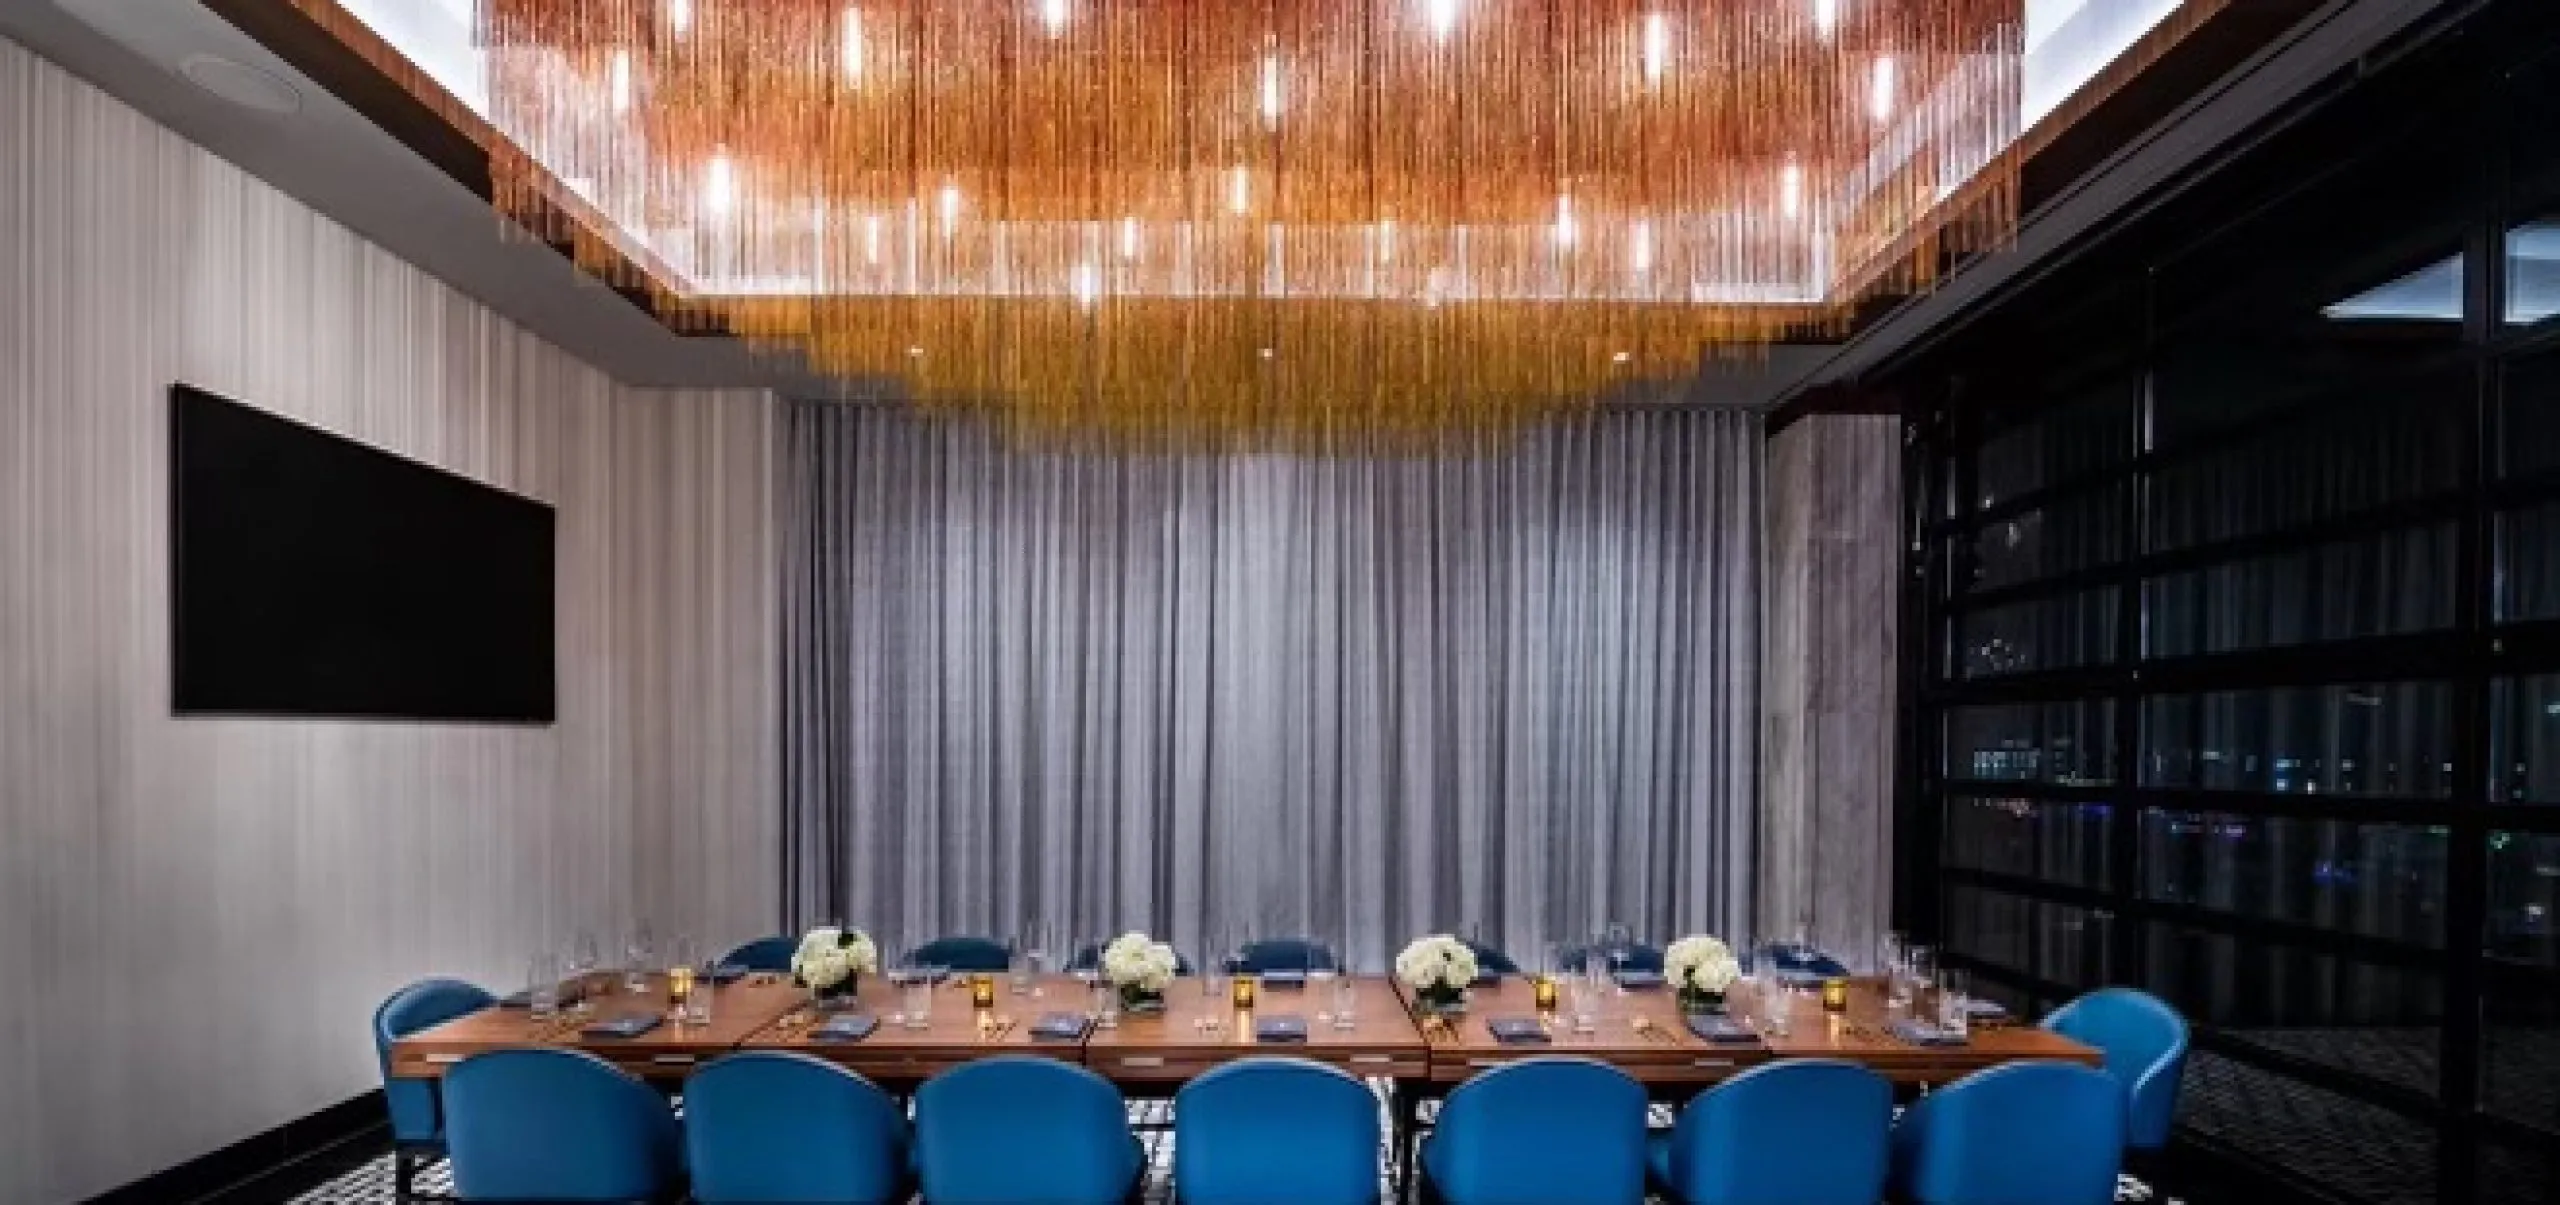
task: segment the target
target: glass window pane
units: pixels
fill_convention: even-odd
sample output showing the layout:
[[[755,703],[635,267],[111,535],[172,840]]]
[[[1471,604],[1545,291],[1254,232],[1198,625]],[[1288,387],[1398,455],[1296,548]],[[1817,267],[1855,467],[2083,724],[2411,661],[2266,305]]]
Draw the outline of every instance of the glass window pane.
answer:
[[[2151,550],[2168,550],[2224,541],[2366,511],[2387,504],[2460,487],[2467,416],[2473,412],[2474,371],[2466,367],[2370,386],[2372,404],[2322,413],[2168,467],[2154,475],[2147,506]]]
[[[2450,523],[2408,528],[2170,575],[2145,583],[2144,630],[2147,656],[2168,657],[2229,652],[2450,628],[2454,622],[2458,530]]]
[[[2549,1146],[2525,1147],[2492,1140],[2484,1144],[2480,1154],[2478,1180],[2481,1205],[2547,1205],[2560,1199],[2560,1153]],[[2560,1128],[2547,1117],[2544,1123],[2547,1128]]]
[[[2506,801],[2560,803],[2560,674],[2496,680],[2493,684],[2491,720],[2493,795]]]
[[[1989,590],[2054,576],[2122,559],[2126,546],[2123,489],[2109,486],[2063,499],[2035,510],[1988,522],[1970,536],[1972,590]]]
[[[2501,463],[2507,475],[2521,477],[2560,468],[2560,354],[2545,353],[2519,359],[2509,366],[2503,378],[2501,411],[2503,420]]]
[[[2492,959],[2486,984],[2482,1085],[2484,1108],[2509,1118],[2560,1130],[2560,1076],[2555,1076],[2555,1058],[2560,1058],[2560,922],[2560,835],[2497,832],[2489,837],[2486,948]]]
[[[1943,860],[1947,866],[2006,874],[2077,886],[2103,887],[2108,884],[2111,847],[2108,804],[2096,803],[2044,802],[1984,797],[1954,796],[1947,800]]]
[[[2017,673],[2111,663],[2115,660],[2117,617],[2117,590],[2109,588],[2058,597],[2011,603],[1963,614],[1956,620],[1962,677],[1985,678]]]
[[[1950,777],[1982,780],[2096,784],[2113,783],[2116,774],[2112,727],[2114,710],[2112,701],[2097,700],[2039,704],[2010,704],[1950,708],[1946,718],[1947,758],[1944,772]]]
[[[1976,474],[1981,506],[1985,508],[2043,489],[2076,481],[2130,460],[2136,447],[2133,419],[2141,387],[2139,378],[2126,378],[2094,388],[2088,396],[2062,403],[2014,428],[1988,436],[1976,455]]]
[[[2438,828],[2253,817],[2217,813],[2148,809],[2142,814],[2138,855],[2143,894],[2149,898],[2327,929],[2431,945],[2441,944],[2444,934],[2447,832]]]
[[[1948,951],[2065,985],[2097,985],[2109,979],[2109,938],[2104,924],[2078,907],[1956,883],[1945,890],[1943,941]]]
[[[2506,237],[2507,275],[2506,322],[2511,325],[2530,326],[2560,314],[2560,214],[2546,214],[2508,230]]]
[[[2500,514],[2497,518],[2500,569],[2498,576],[2499,618],[2508,622],[2560,618],[2560,501]]]
[[[2191,1018],[2220,1028],[2227,1037],[2431,1095],[2439,1089],[2436,1050],[2441,1005],[2441,977],[2429,970],[2355,961],[2292,945],[2157,923],[2148,926],[2145,985]]]
[[[2372,685],[2290,688],[2155,697],[2144,701],[2141,773],[2143,785],[2218,790],[2440,798],[2449,793],[2451,781],[2451,690],[2443,682],[2403,682]]]

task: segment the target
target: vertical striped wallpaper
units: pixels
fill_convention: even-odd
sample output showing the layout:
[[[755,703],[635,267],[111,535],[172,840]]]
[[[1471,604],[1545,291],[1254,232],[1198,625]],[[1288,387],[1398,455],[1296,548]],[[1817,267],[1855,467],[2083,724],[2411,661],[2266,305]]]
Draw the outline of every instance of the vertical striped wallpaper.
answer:
[[[511,989],[536,941],[642,914],[713,941],[747,937],[776,918],[772,402],[764,393],[629,390],[10,42],[0,40],[0,1068],[0,1203],[74,1201],[219,1147],[365,1089],[376,1079],[366,1025],[375,1004],[402,981],[444,972]],[[560,722],[550,726],[172,719],[169,706],[166,389],[183,380],[548,501],[559,509]]]

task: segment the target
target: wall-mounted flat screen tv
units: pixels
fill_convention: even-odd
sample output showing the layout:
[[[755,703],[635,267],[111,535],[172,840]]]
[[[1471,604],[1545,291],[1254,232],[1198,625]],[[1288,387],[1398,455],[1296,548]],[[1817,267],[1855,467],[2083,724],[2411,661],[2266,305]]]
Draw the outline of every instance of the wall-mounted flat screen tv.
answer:
[[[181,714],[549,723],[556,718],[554,585],[555,513],[550,506],[184,385],[171,388],[174,707]]]

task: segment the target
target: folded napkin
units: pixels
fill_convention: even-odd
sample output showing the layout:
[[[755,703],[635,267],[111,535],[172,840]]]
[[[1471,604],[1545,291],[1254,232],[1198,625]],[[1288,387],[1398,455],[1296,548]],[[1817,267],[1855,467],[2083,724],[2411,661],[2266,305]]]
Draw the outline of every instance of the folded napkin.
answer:
[[[845,1042],[858,1041],[870,1035],[878,1026],[878,1018],[870,1014],[845,1013],[835,1015],[809,1031],[809,1040],[824,1042]]]
[[[1305,975],[1303,971],[1266,971],[1260,977],[1261,987],[1266,990],[1295,990],[1304,987]]]
[[[1665,983],[1664,975],[1657,971],[1638,969],[1623,969],[1614,973],[1614,979],[1619,987],[1632,990],[1660,988]]]
[[[583,1036],[592,1039],[627,1039],[639,1037],[657,1028],[662,1021],[657,1015],[637,1014],[617,1017],[590,1024],[582,1032]]]
[[[1701,1039],[1714,1044],[1749,1044],[1758,1042],[1758,1035],[1748,1026],[1727,1015],[1691,1014],[1686,1019],[1690,1032]]]
[[[1487,1029],[1498,1043],[1508,1045],[1549,1045],[1552,1039],[1545,1027],[1534,1018],[1508,1017],[1504,1018],[1487,1018],[1486,1023]]]
[[[723,963],[710,969],[706,977],[715,985],[724,985],[736,982],[744,978],[749,972],[749,968],[741,964]]]
[[[1471,986],[1480,987],[1486,987],[1498,985],[1502,977],[1500,973],[1488,970],[1480,970],[1473,980]]]
[[[1042,1040],[1075,1040],[1083,1037],[1091,1023],[1091,1019],[1083,1014],[1059,1012],[1044,1014],[1034,1022],[1027,1032],[1031,1038]]]
[[[1270,1043],[1304,1043],[1308,1037],[1308,1027],[1304,1017],[1289,1015],[1274,1015],[1257,1018],[1255,1026],[1256,1041]]]
[[[1826,976],[1810,970],[1781,968],[1775,974],[1776,979],[1783,985],[1792,988],[1809,988],[1819,986]]]
[[[555,1003],[564,1006],[577,1003],[587,995],[582,979],[570,979],[559,983]],[[498,1003],[499,1007],[509,1009],[526,1009],[530,1007],[531,989],[527,987],[501,999]]]
[[[1890,1032],[1897,1038],[1909,1044],[1924,1046],[1961,1046],[1966,1044],[1967,1039],[1964,1035],[1951,1033],[1937,1026],[1910,1020],[1894,1022],[1890,1027]]]
[[[1984,999],[1968,999],[1963,1004],[1967,1017],[1978,1020],[1994,1020],[2003,1019],[2008,1016],[2008,1011],[2004,1006],[1995,1001]]]
[[[887,982],[898,985],[909,985],[921,982],[941,983],[949,978],[950,972],[947,968],[935,968],[928,971],[911,968],[900,968],[887,971]]]

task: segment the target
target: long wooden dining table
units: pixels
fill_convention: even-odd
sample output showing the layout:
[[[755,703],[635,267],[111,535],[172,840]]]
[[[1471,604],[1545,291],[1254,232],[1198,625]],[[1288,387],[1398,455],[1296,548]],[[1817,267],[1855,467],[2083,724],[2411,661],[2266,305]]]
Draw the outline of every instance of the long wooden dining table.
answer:
[[[824,1041],[813,1035],[822,1013],[785,975],[755,974],[715,988],[709,1024],[674,1021],[664,975],[651,975],[636,993],[611,974],[591,978],[578,1008],[539,1020],[523,1007],[494,1007],[400,1038],[392,1047],[391,1075],[433,1078],[470,1055],[513,1047],[582,1049],[646,1079],[681,1079],[704,1061],[738,1050],[791,1050],[813,1055],[892,1085],[908,1085],[972,1060],[1000,1054],[1036,1053],[1087,1066],[1122,1086],[1159,1091],[1235,1059],[1272,1053],[1303,1057],[1436,1094],[1485,1070],[1530,1056],[1575,1055],[1609,1062],[1663,1097],[1680,1097],[1770,1060],[1817,1057],[1858,1062],[1902,1086],[1923,1088],[2013,1060],[2058,1060],[2101,1066],[2100,1051],[2040,1028],[1977,1024],[1961,1046],[1916,1045],[1892,1034],[1882,982],[1851,979],[1846,1010],[1826,1012],[1816,992],[1789,992],[1785,1033],[1757,1025],[1752,1040],[1721,1044],[1694,1036],[1667,989],[1624,990],[1604,1000],[1594,1027],[1581,1033],[1565,1015],[1539,1012],[1530,981],[1512,976],[1474,988],[1466,1013],[1449,1019],[1417,1013],[1403,987],[1382,976],[1355,976],[1353,1017],[1335,1026],[1331,985],[1262,990],[1249,1010],[1187,978],[1175,983],[1160,1014],[1125,1015],[1074,1040],[1044,1040],[1031,1035],[1042,1014],[1091,1012],[1091,985],[1067,976],[1044,976],[1020,986],[998,975],[993,1008],[973,1008],[968,975],[956,975],[929,990],[930,1007],[912,1011],[907,989],[878,976],[864,978],[849,1007],[881,1018],[875,1030],[858,1041]],[[1486,1022],[1505,1018],[1537,1019],[1548,1040],[1527,1045],[1498,1042]],[[657,1027],[628,1040],[592,1035],[591,1025],[622,1016],[660,1017]],[[1258,1041],[1256,1020],[1295,1015],[1307,1023],[1304,1041]],[[1729,1000],[1734,1016],[1755,1018],[1764,1012],[1745,984]]]

